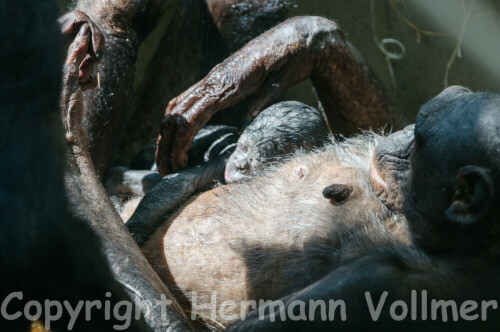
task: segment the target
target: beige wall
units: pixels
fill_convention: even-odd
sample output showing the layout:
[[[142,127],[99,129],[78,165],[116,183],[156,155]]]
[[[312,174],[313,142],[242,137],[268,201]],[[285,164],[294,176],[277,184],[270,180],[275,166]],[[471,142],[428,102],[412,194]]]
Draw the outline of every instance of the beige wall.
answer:
[[[378,38],[395,38],[406,46],[406,53],[403,59],[392,62],[397,88],[395,99],[398,107],[412,122],[420,105],[441,91],[444,86],[445,68],[457,44],[458,36],[472,0],[417,0],[395,1],[402,14],[422,29],[447,33],[445,37],[428,36],[422,33],[420,42],[417,41],[417,34],[396,12],[388,0],[374,0],[375,7],[376,31]],[[469,16],[469,22],[463,35],[462,49],[462,58],[456,58],[449,72],[449,85],[460,84],[475,90],[500,90],[500,17],[496,13],[500,8],[500,1],[475,0]],[[374,41],[371,19],[370,0],[296,0],[297,8],[292,10],[292,15],[320,15],[336,20],[348,34],[351,41],[362,53],[389,90],[392,86],[385,57]],[[291,92],[290,96],[311,102],[309,86]]]

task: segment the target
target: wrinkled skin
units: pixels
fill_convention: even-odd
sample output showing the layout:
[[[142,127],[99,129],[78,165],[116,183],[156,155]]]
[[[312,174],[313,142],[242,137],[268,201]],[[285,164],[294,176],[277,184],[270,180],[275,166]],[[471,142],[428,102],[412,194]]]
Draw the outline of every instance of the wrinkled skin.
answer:
[[[187,166],[187,152],[196,133],[215,113],[247,99],[252,99],[249,109],[250,114],[254,117],[288,88],[306,79],[311,78],[323,107],[331,130],[336,134],[350,135],[362,129],[383,127],[388,124],[396,129],[400,127],[402,122],[381,85],[357,50],[347,41],[344,33],[334,22],[318,17],[298,17],[287,21],[273,28],[253,40],[213,69],[206,77],[171,101],[167,108],[158,140],[156,160],[160,173],[164,175]]]
[[[394,211],[402,212],[403,196],[403,186],[407,183],[409,174],[409,158],[413,148],[414,138],[414,129],[415,125],[410,125],[403,130],[395,133],[389,136],[376,148],[370,170],[370,175],[375,194],[390,208]]]
[[[235,151],[231,155],[226,164],[225,173],[225,179],[226,183],[241,181],[254,176],[268,164],[278,161],[300,149],[307,151],[320,147],[329,140],[329,129],[320,112],[299,102],[283,102],[272,106],[264,111],[247,127],[239,138]]]
[[[346,303],[348,319],[291,321],[272,318],[276,310],[260,315],[256,309],[244,320],[227,327],[227,331],[258,331],[265,330],[282,331],[297,330],[320,331],[335,329],[357,330],[371,328],[379,329],[440,330],[494,329],[500,321],[500,316],[491,307],[486,320],[467,320],[462,317],[444,322],[444,317],[438,313],[436,319],[430,320],[418,315],[413,319],[409,315],[402,321],[396,321],[390,317],[387,306],[376,322],[370,317],[364,291],[369,291],[376,304],[383,292],[387,291],[387,304],[397,300],[409,303],[412,290],[419,292],[425,290],[429,299],[457,301],[459,309],[465,300],[486,301],[499,298],[500,244],[500,93],[474,93],[462,87],[450,87],[422,107],[418,115],[413,136],[411,127],[389,137],[377,147],[371,169],[376,195],[393,207],[401,208],[409,223],[409,234],[413,245],[384,242],[374,250],[362,251],[352,260],[335,268],[324,278],[306,288],[282,298],[285,312],[299,313],[295,301],[303,301],[305,313],[309,312],[311,300],[342,300]],[[398,192],[400,196],[386,193],[387,190]],[[427,311],[431,306],[424,302]]]
[[[178,304],[174,301],[164,309],[160,306],[155,306],[153,301],[160,301],[163,297],[167,300],[172,299],[169,291],[158,278],[128,233],[104,189],[99,179],[92,163],[89,151],[89,138],[82,124],[84,114],[83,93],[82,85],[87,86],[88,78],[95,69],[89,66],[88,63],[95,64],[97,60],[92,56],[100,51],[93,48],[93,40],[103,40],[102,36],[92,36],[100,31],[91,28],[87,22],[67,29],[63,24],[63,31],[78,31],[74,41],[70,46],[64,68],[61,104],[64,128],[69,149],[69,167],[66,173],[66,185],[74,213],[82,218],[86,219],[92,229],[102,241],[104,253],[115,277],[119,282],[125,285],[128,291],[132,290],[131,295],[145,315],[145,321],[132,321],[138,326],[130,328],[140,330],[154,330],[161,331],[165,329],[180,330],[187,330],[189,325]],[[143,299],[150,300],[152,304],[140,305]],[[80,15],[79,19],[86,18]],[[87,60],[90,55],[91,61]]]
[[[157,135],[163,114],[169,100],[200,79],[214,66],[247,41],[284,19],[288,6],[273,0],[260,0],[256,3],[248,0],[216,0],[207,2],[203,0],[117,0],[78,0],[75,7],[76,11],[67,15],[65,20],[78,22],[78,13],[83,12],[99,27],[106,39],[100,58],[100,64],[93,78],[99,80],[99,88],[84,92],[85,115],[84,126],[89,135],[91,156],[99,177],[103,178],[115,160],[118,165],[128,165],[133,157],[146,143]],[[155,52],[147,57],[145,72],[141,80],[135,81],[135,67],[138,60],[138,49],[145,39],[159,25],[163,30],[156,44],[147,46]],[[167,25],[162,25],[165,14],[172,13]],[[237,124],[242,115],[234,117],[236,122],[230,125]],[[224,32],[231,28],[230,34]]]
[[[76,10],[66,14],[58,19],[63,35],[74,38],[82,26],[87,25],[90,30],[90,35],[92,39],[89,43],[89,48],[85,58],[80,64],[78,80],[83,91],[93,88],[97,85],[96,62],[97,61],[104,44],[104,38],[99,28],[90,19],[90,18],[81,11]]]
[[[498,147],[498,115],[499,99],[495,94],[481,93],[473,93],[464,87],[454,86],[445,90],[435,98],[422,106],[417,119],[417,127],[414,133],[414,126],[407,127],[404,131],[393,134],[377,147],[372,165],[371,179],[374,184],[375,192],[386,204],[412,217],[416,229],[414,235],[416,240],[423,239],[421,245],[438,250],[459,250],[455,243],[460,239],[469,245],[474,242],[474,248],[481,247],[476,241],[488,243],[487,237],[478,234],[487,232],[492,225],[476,224],[469,220],[478,212],[476,208],[466,214],[475,202],[461,202],[449,207],[449,196],[471,195],[480,188],[460,188],[469,185],[460,177],[485,179],[488,172],[495,174],[497,169],[498,151],[494,151],[494,146]],[[494,194],[494,183],[488,183],[492,180],[486,180],[484,198],[485,204]],[[482,167],[493,165],[493,170],[465,169],[461,167],[472,161]],[[432,233],[440,233],[445,231],[449,234],[445,239],[439,239],[439,243],[430,240]],[[467,132],[469,136],[463,137],[454,133],[459,131]],[[451,224],[441,222],[443,215]],[[476,202],[482,208],[488,211],[488,207]],[[456,215],[458,210],[462,211],[460,217]],[[471,233],[480,238],[475,240]]]
[[[99,177],[102,177],[110,166],[113,156],[113,151],[117,148],[127,114],[126,109],[132,89],[135,62],[137,57],[137,51],[140,41],[152,29],[151,24],[159,12],[160,0],[142,0],[138,1],[124,0],[115,1],[105,0],[80,0],[76,5],[76,10],[83,12],[100,28],[106,40],[101,53],[100,63],[97,69],[99,77],[99,88],[84,92],[84,127],[89,136],[90,152]],[[73,14],[69,13],[69,19]]]

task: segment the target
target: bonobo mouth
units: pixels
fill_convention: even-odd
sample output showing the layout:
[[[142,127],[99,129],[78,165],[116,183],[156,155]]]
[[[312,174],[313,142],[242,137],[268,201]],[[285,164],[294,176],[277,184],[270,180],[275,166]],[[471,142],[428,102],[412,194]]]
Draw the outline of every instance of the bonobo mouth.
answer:
[[[229,165],[228,163],[225,168],[224,177],[225,181],[227,184],[235,182],[241,182],[247,180],[249,177],[243,174]]]
[[[414,143],[414,124],[389,136],[376,147],[370,167],[370,179],[374,193],[382,202],[392,210],[401,212],[403,201],[402,189],[409,177],[409,162]]]

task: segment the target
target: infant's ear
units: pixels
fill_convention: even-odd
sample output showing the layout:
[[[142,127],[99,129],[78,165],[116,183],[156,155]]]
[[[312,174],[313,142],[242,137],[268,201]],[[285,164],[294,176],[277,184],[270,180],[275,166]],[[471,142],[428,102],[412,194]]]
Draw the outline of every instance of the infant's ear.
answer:
[[[332,204],[338,206],[344,204],[352,193],[353,191],[353,187],[349,185],[343,184],[333,184],[323,189],[323,196],[328,199],[329,199]]]
[[[445,212],[446,217],[451,221],[458,224],[469,225],[473,224],[480,220],[489,210],[493,199],[493,190],[494,188],[489,171],[483,167],[473,166],[465,166],[459,170],[457,175],[458,179],[458,185],[453,194],[450,205]]]

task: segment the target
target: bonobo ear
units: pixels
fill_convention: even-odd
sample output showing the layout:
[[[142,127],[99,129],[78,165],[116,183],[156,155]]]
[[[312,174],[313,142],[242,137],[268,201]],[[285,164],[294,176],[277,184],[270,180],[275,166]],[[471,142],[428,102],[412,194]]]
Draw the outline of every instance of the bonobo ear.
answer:
[[[451,221],[459,224],[470,225],[480,220],[487,212],[493,199],[493,191],[494,187],[489,172],[486,168],[475,166],[465,166],[458,171],[458,179],[459,183],[453,195],[451,204],[445,212],[446,217]]]

